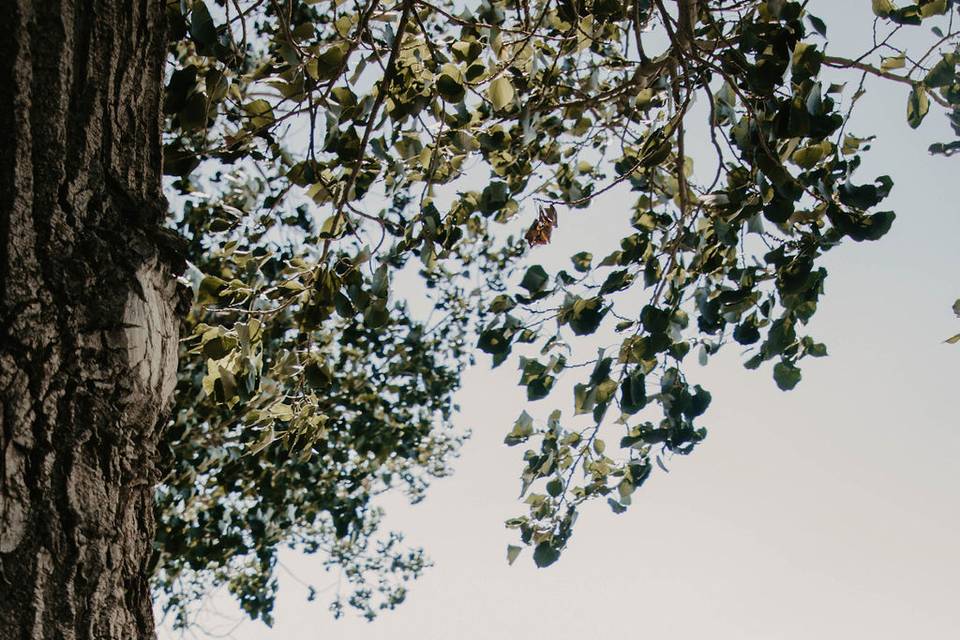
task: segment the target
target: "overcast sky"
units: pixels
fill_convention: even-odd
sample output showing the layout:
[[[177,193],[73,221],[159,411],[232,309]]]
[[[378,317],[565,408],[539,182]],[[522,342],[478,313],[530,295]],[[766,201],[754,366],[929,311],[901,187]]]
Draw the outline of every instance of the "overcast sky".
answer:
[[[898,183],[886,205],[899,213],[892,232],[879,243],[849,244],[827,255],[827,290],[811,331],[829,346],[830,358],[804,363],[804,380],[793,393],[781,393],[768,370],[745,371],[735,347],[703,368],[690,361],[692,378],[712,391],[714,401],[704,420],[710,436],[690,457],[668,460],[669,474],[656,470],[625,515],[615,516],[602,502],[583,514],[562,561],[546,570],[534,569],[527,550],[512,568],[505,563],[505,546],[515,540],[502,521],[523,511],[516,499],[522,451],[503,446],[503,437],[526,403],[513,363],[491,372],[484,361],[465,376],[458,422],[473,429],[454,477],[435,483],[425,503],[412,507],[390,500],[387,527],[405,531],[408,543],[425,547],[436,565],[411,587],[406,604],[371,623],[352,617],[334,622],[323,594],[308,604],[304,587],[283,571],[274,629],[248,621],[231,632],[235,639],[474,640],[505,638],[655,637],[670,640],[949,639],[960,630],[960,422],[958,415],[960,347],[942,344],[960,328],[949,307],[960,294],[960,158],[930,158],[927,144],[947,137],[945,119],[934,113],[916,133],[905,126],[906,90],[872,84],[871,100],[860,107],[852,132],[881,134],[860,173],[862,181],[889,172]],[[561,259],[585,247],[608,246],[620,238],[631,197],[615,190],[584,211],[561,211],[560,227],[542,260]],[[858,54],[869,41],[869,0],[813,0],[810,8],[829,23],[833,54]],[[302,580],[321,586],[335,582],[317,559],[287,554],[282,561]],[[227,621],[241,618],[225,599],[217,605]],[[220,632],[232,627],[212,614],[202,622]]]

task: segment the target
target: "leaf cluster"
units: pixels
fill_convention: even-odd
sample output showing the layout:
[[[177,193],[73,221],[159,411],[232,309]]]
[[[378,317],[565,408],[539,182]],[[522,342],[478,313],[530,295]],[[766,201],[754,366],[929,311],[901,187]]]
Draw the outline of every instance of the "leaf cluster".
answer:
[[[524,412],[505,436],[508,446],[525,445],[521,475],[525,512],[509,521],[539,567],[554,563],[569,542],[584,504],[600,498],[617,514],[629,508],[632,495],[669,456],[690,454],[707,434],[702,422],[712,395],[690,378],[692,354],[703,364],[729,344],[743,350],[747,368],[770,367],[775,384],[786,391],[801,383],[803,359],[828,353],[806,330],[825,292],[824,253],[885,236],[896,216],[881,207],[894,185],[890,176],[862,177],[858,171],[873,137],[852,134],[857,106],[869,102],[868,79],[903,85],[906,123],[916,129],[934,110],[944,114],[960,137],[960,37],[954,0],[922,0],[899,7],[888,0],[874,0],[873,47],[849,56],[835,55],[826,24],[806,3],[789,0],[482,1],[463,6],[448,0],[225,0],[169,0],[171,33],[164,158],[171,199],[181,208],[174,224],[189,241],[197,299],[184,345],[176,416],[166,435],[172,463],[158,502],[157,584],[180,613],[211,584],[227,584],[249,614],[270,620],[278,549],[286,545],[323,553],[356,587],[346,601],[369,616],[402,600],[403,584],[426,566],[420,553],[400,551],[398,536],[379,534],[375,495],[402,486],[417,500],[430,478],[445,475],[464,435],[450,430],[459,377],[478,351],[500,367],[515,356],[531,407],[570,392],[572,416],[550,408],[544,421]],[[630,230],[609,255],[594,257],[595,247],[581,246],[564,269],[534,259],[570,215],[596,215],[609,190],[631,193]],[[902,29],[930,29],[930,48],[914,53],[896,44]],[[708,140],[715,154],[696,172],[689,148],[693,138]],[[930,152],[947,156],[960,148],[956,140],[935,144]],[[524,547],[510,546],[511,563]]]

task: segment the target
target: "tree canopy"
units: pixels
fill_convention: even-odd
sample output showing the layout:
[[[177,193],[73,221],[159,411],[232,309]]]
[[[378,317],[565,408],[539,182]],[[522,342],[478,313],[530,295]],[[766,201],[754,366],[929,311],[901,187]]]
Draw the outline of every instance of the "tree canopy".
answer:
[[[845,52],[809,0],[518,0],[467,2],[444,0],[168,0],[169,46],[164,158],[175,228],[187,238],[195,299],[182,348],[176,410],[167,429],[168,473],[159,491],[155,580],[166,607],[187,624],[191,603],[212,586],[226,585],[249,615],[271,621],[277,551],[285,546],[321,553],[345,573],[351,588],[331,604],[336,614],[351,606],[369,617],[404,600],[406,583],[428,564],[423,552],[404,548],[400,534],[380,532],[375,495],[396,488],[419,500],[431,479],[447,474],[466,434],[452,428],[461,373],[479,357],[495,366],[516,365],[530,405],[505,431],[505,444],[526,449],[518,458],[524,511],[506,524],[518,532],[510,563],[528,546],[538,567],[554,563],[570,540],[581,504],[600,499],[622,513],[665,452],[688,455],[705,437],[710,391],[687,381],[686,369],[731,344],[748,349],[747,368],[770,364],[775,385],[786,391],[800,384],[802,360],[825,356],[828,349],[805,331],[825,289],[824,252],[883,237],[896,218],[881,206],[893,187],[892,177],[857,175],[874,133],[854,130],[856,109],[869,108],[872,81],[902,85],[905,124],[916,129],[932,114],[947,118],[958,138],[936,143],[929,152],[947,157],[960,149],[960,13],[954,0],[873,1],[872,48]],[[545,269],[536,258],[567,215],[594,215],[614,187],[633,193],[631,209],[604,213],[629,220],[630,230],[609,256],[584,245],[564,269]],[[600,329],[617,337],[587,361],[573,359]],[[899,41],[907,30],[922,30],[930,42],[920,50],[905,50]],[[692,139],[708,140],[713,156],[693,162],[689,150]],[[550,395],[561,377],[574,383],[572,398]]]

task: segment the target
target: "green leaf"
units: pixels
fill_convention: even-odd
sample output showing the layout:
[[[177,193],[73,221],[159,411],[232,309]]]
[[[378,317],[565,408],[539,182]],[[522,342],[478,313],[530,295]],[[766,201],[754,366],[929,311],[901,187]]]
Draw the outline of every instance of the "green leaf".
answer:
[[[811,337],[805,337],[802,341],[806,353],[813,357],[819,358],[828,356],[827,348],[825,344],[815,342]]]
[[[827,33],[827,26],[822,19],[816,16],[810,14],[807,16],[809,21],[814,28],[821,36],[826,37]]]
[[[646,305],[641,311],[640,317],[645,329],[652,334],[665,332],[669,328],[670,316],[668,311],[662,310],[650,305]]]
[[[929,110],[929,98],[925,88],[917,84],[911,92],[908,100],[907,117],[908,123],[910,127],[915,129],[919,127]]]
[[[777,385],[781,390],[788,391],[796,387],[802,377],[800,369],[788,361],[783,361],[776,364],[774,368],[774,378]]]
[[[335,238],[340,237],[346,228],[346,220],[344,215],[332,215],[324,220],[319,231],[319,237],[324,238]]]
[[[891,0],[872,0],[872,8],[875,15],[879,17],[887,17],[897,8]]]
[[[823,59],[823,53],[818,50],[816,45],[805,43],[798,43],[793,53],[791,68],[791,73],[796,81],[806,78],[814,77],[819,73]],[[818,98],[820,91],[818,88],[810,93]]]
[[[920,6],[920,15],[924,18],[930,17],[936,15],[942,15],[946,13],[948,9],[948,4],[947,0],[925,0],[919,0],[918,3]]]
[[[588,299],[576,299],[571,306],[566,308],[569,312],[568,323],[576,335],[588,335],[594,333],[599,326],[607,311],[603,306],[603,298],[596,297]]]
[[[480,350],[486,353],[496,356],[504,356],[510,352],[511,348],[510,337],[503,328],[492,328],[485,330],[480,334],[477,345]]]
[[[560,496],[563,492],[563,482],[558,478],[552,478],[546,485],[546,490],[548,494],[552,497],[556,497]]]
[[[293,417],[293,410],[291,406],[285,403],[278,403],[271,406],[269,410],[269,414],[276,419],[283,421],[290,421]]]
[[[556,549],[548,542],[541,542],[536,547],[534,551],[534,560],[537,567],[544,568],[551,565],[557,561],[560,556],[560,552]]]
[[[579,415],[590,412],[596,404],[596,395],[593,387],[583,384],[576,384],[574,387],[574,407],[575,415]]]
[[[534,401],[542,399],[549,395],[555,381],[555,376],[546,375],[535,378],[526,384],[528,401]]]
[[[759,341],[761,336],[759,330],[753,322],[745,322],[736,326],[733,333],[734,338],[740,345],[749,345],[754,344]]]
[[[764,352],[771,356],[779,354],[793,345],[796,340],[796,334],[793,321],[786,319],[777,319],[771,325],[766,342],[764,344]]]
[[[384,261],[376,270],[373,275],[371,282],[371,294],[376,297],[383,299],[388,297],[390,278],[388,264]]]
[[[892,57],[883,57],[881,61],[881,70],[886,71],[905,68],[906,62],[905,54],[900,54]]]
[[[607,502],[613,512],[618,515],[626,512],[627,508],[617,501],[612,498],[608,498]]]
[[[259,453],[261,451],[271,444],[275,439],[275,432],[272,426],[263,431],[260,437],[256,442],[252,444],[248,450],[251,455]]]
[[[792,154],[791,159],[794,163],[804,169],[810,169],[816,166],[824,157],[833,152],[834,146],[828,141],[823,141],[819,143],[806,146],[799,149]]]
[[[632,284],[634,277],[629,271],[625,270],[612,271],[602,285],[600,291],[601,294],[605,294],[623,290],[627,288]]]
[[[463,84],[452,76],[443,73],[437,80],[437,89],[442,98],[448,102],[455,103],[461,102],[465,96],[465,88]]]
[[[475,59],[483,50],[483,46],[478,42],[473,40],[471,41],[461,41],[454,43],[451,47],[455,58],[463,62],[469,62]]]
[[[520,285],[522,287],[532,294],[542,291],[549,281],[549,276],[541,265],[532,265],[525,273]]]
[[[386,302],[383,300],[376,300],[369,305],[364,311],[364,321],[366,325],[372,328],[378,328],[386,326],[389,322],[390,318],[390,314],[386,307]]]
[[[689,420],[700,416],[704,414],[712,401],[712,395],[706,390],[699,385],[694,385],[694,392],[691,396],[688,405],[684,410],[684,414]]]
[[[629,415],[635,414],[641,410],[646,406],[647,401],[645,385],[645,378],[643,374],[640,370],[635,370],[630,375],[625,376],[621,384],[621,408],[623,412]]]
[[[515,92],[511,82],[505,75],[501,75],[491,82],[488,88],[487,95],[496,110],[500,111],[513,103]]]
[[[244,110],[250,117],[250,121],[254,128],[259,129],[268,127],[274,123],[273,109],[269,102],[263,99],[257,99],[243,105]]]
[[[575,269],[579,272],[584,273],[590,270],[593,257],[593,253],[585,252],[580,252],[572,256],[571,259]]]
[[[506,436],[504,441],[509,447],[520,443],[526,440],[529,436],[533,434],[533,418],[524,410],[514,424],[512,429]]]
[[[206,126],[208,119],[208,111],[207,113],[208,100],[207,96],[201,92],[192,93],[178,114],[180,126],[184,131],[188,131],[200,129]]]
[[[957,62],[960,57],[956,54],[945,54],[941,58],[931,69],[927,74],[923,81],[926,86],[932,88],[937,88],[950,85],[955,81],[957,73],[956,68]]]
[[[922,19],[918,5],[911,5],[896,10],[890,13],[887,17],[894,23],[902,25],[921,25]]]
[[[522,547],[513,545],[507,545],[507,560],[509,565],[513,564],[519,555],[522,550]]]
[[[315,58],[307,62],[306,67],[307,74],[313,79],[322,81],[332,78],[342,66],[348,47],[347,43],[341,42],[333,45],[326,49]]]
[[[893,186],[892,180],[887,176],[878,177],[876,184],[858,185],[848,182],[841,184],[839,188],[839,199],[842,204],[865,211],[875,206],[888,196]]]
[[[218,302],[220,294],[226,286],[226,282],[219,277],[207,275],[202,280],[198,288],[197,297],[198,304],[214,304]]]
[[[216,29],[209,11],[202,0],[195,0],[191,13],[190,34],[193,39],[199,46],[201,53],[209,51],[217,42],[217,36]]]
[[[490,304],[489,310],[494,313],[505,313],[516,307],[516,303],[512,297],[504,294],[500,294],[493,299]]]
[[[509,199],[509,187],[505,182],[499,181],[495,181],[484,188],[479,201],[480,210],[485,214],[491,214],[500,210],[505,206]]]

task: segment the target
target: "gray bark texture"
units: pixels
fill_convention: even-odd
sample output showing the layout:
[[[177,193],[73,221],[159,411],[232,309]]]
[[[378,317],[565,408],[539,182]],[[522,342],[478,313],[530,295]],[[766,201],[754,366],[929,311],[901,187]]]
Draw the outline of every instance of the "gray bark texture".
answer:
[[[152,504],[157,472],[157,435],[175,383],[178,332],[176,244],[159,229],[167,207],[161,191],[161,101],[164,53],[164,2],[157,0],[3,0],[0,33],[0,640],[155,638],[148,573],[154,530]]]

